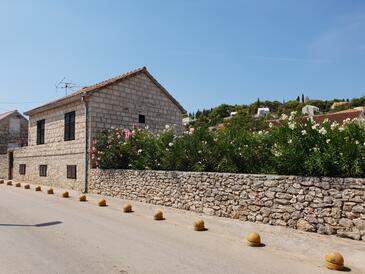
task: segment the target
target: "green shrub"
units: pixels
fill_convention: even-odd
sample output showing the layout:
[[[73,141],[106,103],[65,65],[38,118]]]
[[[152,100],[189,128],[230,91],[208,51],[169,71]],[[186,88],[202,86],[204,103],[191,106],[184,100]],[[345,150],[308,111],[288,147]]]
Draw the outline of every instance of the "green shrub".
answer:
[[[267,130],[253,132],[244,127],[230,126],[220,130],[212,131],[206,128],[193,128],[181,135],[176,135],[173,129],[168,128],[158,135],[154,135],[145,130],[138,129],[133,131],[126,129],[113,129],[99,133],[92,149],[92,157],[96,162],[97,166],[103,169],[139,169],[194,171],[244,173],[266,173],[313,176],[365,177],[365,130],[364,125],[357,121],[345,121],[343,125],[326,121],[321,124],[317,124],[300,116],[293,112],[289,117],[282,115],[279,126],[272,126]]]

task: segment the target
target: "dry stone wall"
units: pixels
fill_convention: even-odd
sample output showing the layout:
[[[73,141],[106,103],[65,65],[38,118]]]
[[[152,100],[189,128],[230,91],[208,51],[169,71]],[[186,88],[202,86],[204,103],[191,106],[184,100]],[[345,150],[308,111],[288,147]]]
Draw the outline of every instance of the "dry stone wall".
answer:
[[[242,220],[290,227],[296,229],[324,234],[333,234],[358,240],[365,239],[365,179],[345,178],[315,178],[292,176],[257,175],[237,174],[211,173],[180,172],[117,170],[107,170],[93,169],[90,173],[89,191],[93,193],[145,202],[165,206],[205,213],[211,215],[233,218]]]

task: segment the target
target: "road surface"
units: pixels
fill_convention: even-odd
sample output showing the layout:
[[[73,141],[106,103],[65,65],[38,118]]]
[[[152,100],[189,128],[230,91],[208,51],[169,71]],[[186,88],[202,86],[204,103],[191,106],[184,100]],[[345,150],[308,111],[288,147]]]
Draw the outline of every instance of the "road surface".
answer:
[[[0,273],[140,273],[291,273],[334,273],[322,266],[323,255],[330,250],[338,250],[344,255],[346,265],[352,273],[365,273],[365,242],[301,232],[290,229],[202,215],[180,210],[133,202],[134,212],[129,214],[122,213],[120,209],[125,201],[118,199],[106,198],[109,206],[104,208],[98,207],[96,202],[102,197],[95,195],[88,195],[88,202],[82,203],[77,200],[79,193],[70,191],[71,199],[60,198],[61,190],[55,189],[55,195],[46,195],[46,186],[41,193],[34,191],[34,186],[29,190],[12,186],[0,185]],[[244,236],[252,230],[260,232],[265,247],[251,248],[245,244]],[[195,232],[192,228],[193,221],[199,217],[204,219],[208,230],[204,232]],[[162,209],[167,219],[163,221],[153,221],[152,214],[157,209]]]

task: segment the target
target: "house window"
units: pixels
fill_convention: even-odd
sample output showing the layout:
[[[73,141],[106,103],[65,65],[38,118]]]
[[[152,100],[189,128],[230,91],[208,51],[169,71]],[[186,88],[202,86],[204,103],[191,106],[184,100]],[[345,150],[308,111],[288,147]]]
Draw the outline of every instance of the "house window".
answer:
[[[36,139],[37,145],[40,145],[45,143],[45,121],[44,119],[42,120],[37,121],[37,141]]]
[[[66,141],[75,140],[75,111],[67,113],[66,113],[64,117],[64,140]]]
[[[24,164],[20,164],[19,167],[19,174],[21,175],[25,175],[26,173],[26,165]]]
[[[47,165],[40,165],[39,168],[39,176],[44,177],[48,176],[47,175]]]
[[[67,165],[67,178],[70,179],[76,179],[77,177],[77,166],[75,165]]]
[[[143,123],[144,125],[145,121],[145,115],[141,115],[140,113],[139,118],[139,123]]]

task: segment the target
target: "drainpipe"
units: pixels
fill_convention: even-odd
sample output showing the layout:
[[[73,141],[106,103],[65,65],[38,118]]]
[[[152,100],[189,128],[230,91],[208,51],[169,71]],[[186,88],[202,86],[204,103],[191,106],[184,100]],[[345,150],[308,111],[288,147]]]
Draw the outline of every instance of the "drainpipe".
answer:
[[[87,101],[85,100],[86,98],[86,94],[83,93],[81,96],[81,101],[82,101],[84,105],[85,121],[84,120],[85,126],[85,142],[84,161],[84,168],[85,166],[84,173],[84,186],[83,193],[87,193],[88,191],[88,187],[89,167],[89,132],[88,119],[89,111]]]

